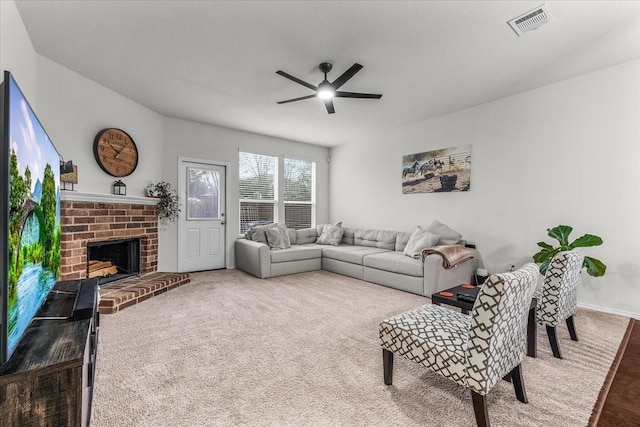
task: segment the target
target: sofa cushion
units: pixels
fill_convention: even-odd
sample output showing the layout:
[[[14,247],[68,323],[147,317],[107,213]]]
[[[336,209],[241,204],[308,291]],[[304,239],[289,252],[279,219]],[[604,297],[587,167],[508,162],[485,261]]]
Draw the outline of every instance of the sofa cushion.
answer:
[[[444,224],[440,222],[436,220],[426,229],[431,233],[440,235],[441,237],[437,245],[452,245],[457,243],[461,240],[462,236],[461,234]]]
[[[406,246],[403,252],[403,254],[412,258],[419,258],[423,250],[435,246],[442,236],[434,234],[417,226]]]
[[[287,228],[287,231],[289,238],[291,246],[297,244],[297,233],[295,229],[291,229]]]
[[[336,225],[332,225],[332,226],[324,228],[323,232],[317,239],[316,243],[322,245],[330,245],[337,246],[340,244],[342,237],[344,233],[344,229],[341,227]]]
[[[293,245],[289,248],[271,252],[271,263],[277,263],[304,260],[317,258],[321,258],[322,252],[322,247]]]
[[[270,227],[266,228],[266,232],[267,242],[271,250],[277,250],[286,249],[290,247],[291,245],[288,232],[285,225],[278,225],[275,227]]]
[[[388,252],[368,255],[363,259],[364,266],[396,273],[419,277],[424,277],[424,265],[420,259],[416,259],[405,256],[402,252],[396,251]]]
[[[397,251],[404,251],[405,248],[412,234],[411,232],[399,232],[397,233],[395,249]]]
[[[372,247],[380,248],[384,249],[395,250],[397,231],[391,231],[368,229],[354,229],[354,245]]]
[[[332,247],[325,247],[322,252],[323,257],[340,261],[361,265],[363,264],[363,257],[370,255],[385,252],[391,252],[388,250],[377,248],[359,246],[343,245],[342,246]]]
[[[296,244],[300,244],[315,243],[317,239],[318,233],[317,235],[317,230],[314,226],[313,228],[308,228],[296,230]]]
[[[354,231],[356,231],[352,228],[347,228],[343,227],[344,231],[344,232],[341,243],[342,244],[354,245]]]

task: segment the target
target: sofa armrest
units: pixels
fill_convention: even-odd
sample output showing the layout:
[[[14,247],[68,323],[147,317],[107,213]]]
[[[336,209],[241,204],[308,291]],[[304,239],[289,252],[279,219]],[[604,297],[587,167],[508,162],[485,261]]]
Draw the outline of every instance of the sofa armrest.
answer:
[[[424,296],[430,297],[434,293],[462,284],[472,282],[472,278],[481,260],[478,250],[472,249],[474,253],[474,258],[449,269],[443,268],[443,260],[441,256],[437,254],[432,254],[427,256],[424,261]]]
[[[235,242],[235,253],[236,267],[259,278],[269,278],[271,275],[271,264],[269,247],[267,244],[245,239],[237,239]]]

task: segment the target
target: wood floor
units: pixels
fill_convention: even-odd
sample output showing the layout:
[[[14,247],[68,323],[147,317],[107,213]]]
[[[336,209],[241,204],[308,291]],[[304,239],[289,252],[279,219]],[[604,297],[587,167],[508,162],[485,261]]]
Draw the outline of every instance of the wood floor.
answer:
[[[640,321],[632,320],[625,336],[628,340],[624,348],[624,341],[618,354],[619,364],[613,376],[611,383],[605,396],[600,397],[604,401],[599,401],[593,415],[589,426],[612,427],[640,426]],[[607,382],[602,391],[606,391]]]

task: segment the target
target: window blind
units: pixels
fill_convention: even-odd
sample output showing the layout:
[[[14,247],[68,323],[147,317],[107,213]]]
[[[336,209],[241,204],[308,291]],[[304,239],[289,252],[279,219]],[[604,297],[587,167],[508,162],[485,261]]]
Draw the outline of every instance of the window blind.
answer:
[[[239,152],[239,182],[240,204],[240,232],[243,233],[253,226],[274,222],[275,217],[276,197],[277,157],[244,152]]]
[[[312,227],[315,208],[314,198],[315,186],[315,166],[314,162],[304,160],[285,158],[283,175],[284,185],[284,203],[285,223],[287,227],[297,229]]]

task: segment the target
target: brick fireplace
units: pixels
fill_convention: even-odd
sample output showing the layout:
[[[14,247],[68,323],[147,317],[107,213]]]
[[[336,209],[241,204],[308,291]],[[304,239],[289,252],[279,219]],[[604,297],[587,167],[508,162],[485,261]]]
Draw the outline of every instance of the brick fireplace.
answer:
[[[61,194],[61,280],[74,280],[87,278],[87,243],[96,242],[140,238],[140,262],[139,269],[141,274],[149,273],[157,271],[158,249],[158,221],[156,207],[156,200],[140,197],[83,194],[70,192]]]

